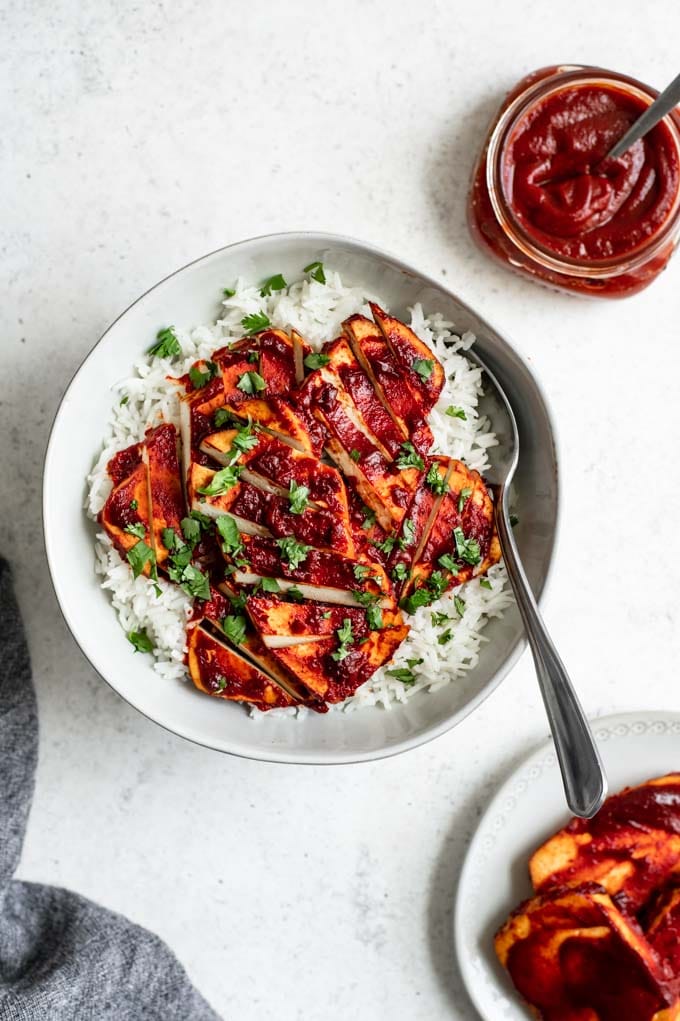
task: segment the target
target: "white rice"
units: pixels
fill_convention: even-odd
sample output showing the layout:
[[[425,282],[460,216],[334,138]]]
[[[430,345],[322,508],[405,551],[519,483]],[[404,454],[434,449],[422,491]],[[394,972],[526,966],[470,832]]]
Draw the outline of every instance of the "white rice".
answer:
[[[355,313],[371,314],[366,302],[370,299],[385,307],[379,296],[367,295],[362,288],[346,287],[338,274],[326,268],[326,284],[304,279],[263,299],[258,288],[239,279],[234,285],[235,295],[224,300],[221,320],[189,331],[174,327],[184,358],[172,361],[142,354],[131,376],[115,386],[116,397],[101,454],[90,475],[86,511],[95,520],[112,487],[105,468],[114,452],[143,439],[146,428],[164,421],[178,425],[179,391],[166,377],[183,375],[197,358],[206,358],[218,347],[243,335],[242,318],[251,313],[265,311],[274,326],[296,330],[316,349],[340,334],[342,320]],[[486,623],[491,618],[500,616],[511,600],[503,563],[493,566],[487,576],[492,588],[483,588],[478,578],[448,593],[430,607],[423,607],[407,618],[412,630],[388,667],[381,669],[339,708],[347,710],[374,704],[385,708],[405,701],[421,690],[437,690],[476,666]],[[482,391],[481,370],[463,355],[475,340],[472,334],[455,335],[453,324],[437,313],[426,315],[418,303],[409,311],[414,332],[432,348],[446,370],[446,385],[429,419],[435,439],[434,450],[456,458],[482,473],[489,467],[488,451],[497,442],[488,419],[477,412]],[[156,595],[152,581],[140,575],[136,580],[105,534],[98,533],[95,545],[95,569],[102,577],[102,587],[111,592],[113,606],[126,633],[145,629],[154,645],[154,668],[169,680],[185,680],[186,625],[193,601],[177,586],[160,579],[161,596]],[[423,661],[411,668],[417,680],[408,686],[385,671],[408,666],[409,659]],[[444,411],[451,403],[463,409],[467,419],[447,416]],[[451,619],[436,627],[432,623],[432,613],[444,613]],[[455,596],[464,599],[465,611],[461,618],[454,604]],[[451,639],[441,645],[438,639],[449,629]],[[140,338],[140,348],[146,348],[154,338]]]

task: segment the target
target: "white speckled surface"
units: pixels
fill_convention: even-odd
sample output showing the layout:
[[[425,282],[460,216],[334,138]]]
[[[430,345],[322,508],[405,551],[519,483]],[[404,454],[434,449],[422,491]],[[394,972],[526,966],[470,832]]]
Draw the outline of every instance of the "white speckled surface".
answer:
[[[59,0],[54,4],[5,4],[0,15],[4,54],[0,153],[3,180],[2,259],[0,446],[0,549],[14,564],[39,690],[42,740],[38,784],[20,875],[73,887],[157,931],[172,945],[201,989],[225,1017],[262,1021],[290,1019],[474,1018],[452,962],[451,906],[457,871],[480,809],[505,769],[547,732],[530,663],[526,657],[494,697],[453,733],[409,755],[372,766],[329,768],[275,767],[221,757],[171,737],[133,712],[93,675],[64,627],[53,596],[40,543],[40,466],[52,414],[73,371],[107,324],[140,293],[176,266],[230,241],[275,230],[308,227],[356,235],[392,250],[444,279],[509,334],[533,364],[552,399],[562,439],[564,530],[546,614],[590,714],[642,707],[678,709],[678,602],[680,481],[677,469],[680,259],[651,289],[626,303],[594,304],[557,296],[493,267],[473,248],[464,230],[464,202],[473,152],[504,88],[535,66],[566,59],[602,63],[662,86],[676,73],[680,9],[675,3],[610,5],[574,0],[553,16],[536,0],[413,3],[191,2],[140,4],[119,0],[85,5]]]

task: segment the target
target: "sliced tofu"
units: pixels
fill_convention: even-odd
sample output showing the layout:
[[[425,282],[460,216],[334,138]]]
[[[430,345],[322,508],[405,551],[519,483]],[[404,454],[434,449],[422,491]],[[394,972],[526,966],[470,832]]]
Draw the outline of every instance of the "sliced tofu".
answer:
[[[292,568],[282,546],[274,540],[250,536],[243,536],[244,549],[238,558],[249,566],[234,571],[233,580],[241,585],[255,585],[264,577],[274,578],[282,589],[298,588],[305,597],[317,601],[361,607],[366,597],[374,597],[382,608],[395,607],[394,591],[383,568],[375,562],[361,563],[333,552],[303,547],[299,563]]]
[[[379,631],[372,632],[360,643],[356,641],[347,647],[347,655],[340,660],[334,657],[342,649],[337,633],[332,637],[291,646],[271,649],[271,654],[306,685],[315,694],[329,703],[339,702],[350,696],[371,677],[374,672],[389,661],[408,634],[408,626],[398,625]]]
[[[314,448],[307,424],[286,399],[282,397],[272,397],[270,398],[249,398],[239,402],[225,403],[224,408],[243,423],[250,421],[257,423],[264,431],[276,437],[283,442],[302,452],[311,453]]]
[[[381,331],[386,342],[395,359],[402,369],[411,388],[422,394],[424,409],[427,414],[437,401],[445,383],[445,374],[442,366],[427,344],[420,340],[411,328],[394,317],[387,314],[376,303],[369,303],[376,323]]]
[[[163,542],[162,535],[164,529],[173,529],[176,533],[181,534],[181,521],[184,516],[185,510],[177,448],[177,432],[172,424],[164,424],[147,431],[143,451],[143,459],[147,469],[153,545],[155,552],[157,566],[162,566],[168,556],[168,551]]]
[[[439,507],[426,542],[413,564],[410,577],[403,590],[403,595],[427,585],[434,572],[441,572],[446,583],[446,589],[459,585],[484,572],[500,559],[501,553],[495,527],[493,502],[481,476],[475,471],[469,469],[461,462],[452,459],[446,494]],[[456,529],[461,531],[463,539],[471,543],[470,552],[478,555],[460,556],[455,536]],[[455,569],[451,570],[442,559],[452,557]]]
[[[342,627],[345,619],[350,619],[356,640],[363,640],[368,634],[365,611],[360,608],[350,608],[313,603],[302,604],[286,602],[274,596],[257,595],[249,598],[246,605],[247,612],[264,645],[269,649],[287,647],[330,638]]]
[[[400,524],[420,477],[420,470],[416,468],[397,469],[386,457],[359,422],[350,402],[336,387],[325,381],[318,370],[306,379],[300,398],[327,427],[326,451],[343,473],[355,486],[364,503],[375,513],[381,526],[390,531]]]
[[[295,389],[296,385],[295,345],[292,338],[283,331],[278,329],[268,329],[258,335],[259,347],[259,373],[265,381],[267,386],[264,392],[267,397],[279,395],[287,396]]]
[[[120,478],[121,471],[126,470],[130,473],[115,485],[99,515],[98,520],[123,558],[127,556],[128,552],[141,541],[153,549],[149,500],[149,491],[147,469],[142,457],[142,449],[140,444],[135,444],[129,451],[126,459],[121,456],[124,452],[117,454],[112,466],[114,478]],[[142,573],[147,576],[151,573],[151,565],[150,561],[145,564]],[[133,533],[126,529],[134,529]]]
[[[438,456],[428,459],[427,470],[422,476],[420,484],[407,511],[395,543],[387,558],[387,571],[395,586],[396,591],[400,595],[410,586],[412,566],[419,563],[444,499],[444,494],[437,491],[442,487],[447,486],[452,469],[452,462],[448,458]],[[433,485],[425,480],[431,470],[435,471],[441,483]]]
[[[433,434],[426,420],[423,399],[419,390],[413,390],[389,348],[378,326],[372,320],[360,315],[354,315],[342,324],[357,359],[372,382],[379,399],[404,437],[410,440],[419,453],[425,454],[432,448]]]
[[[263,536],[271,535],[265,523],[268,510],[268,496],[262,490],[244,481],[239,481],[224,493],[212,496],[199,492],[209,486],[216,473],[213,469],[195,463],[190,466],[188,485],[191,509],[214,519],[226,514],[234,518],[241,532]]]
[[[283,708],[296,704],[296,700],[270,677],[264,673],[251,661],[216,638],[202,623],[188,629],[187,640],[188,654],[187,659],[189,672],[194,685],[201,691],[212,696],[250,704],[263,711],[275,708]]]

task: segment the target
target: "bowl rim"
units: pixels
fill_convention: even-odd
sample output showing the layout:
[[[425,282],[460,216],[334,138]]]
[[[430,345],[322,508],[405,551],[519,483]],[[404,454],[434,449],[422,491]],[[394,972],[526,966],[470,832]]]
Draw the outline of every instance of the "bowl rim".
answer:
[[[313,245],[342,244],[354,247],[366,254],[384,260],[395,268],[447,294],[477,318],[479,322],[503,341],[531,378],[542,403],[548,425],[555,471],[555,505],[553,537],[540,593],[536,597],[540,607],[552,581],[557,549],[560,542],[562,513],[560,458],[560,445],[554,416],[541,379],[508,337],[447,286],[399,257],[369,242],[346,235],[322,231],[292,230],[259,235],[229,243],[191,260],[155,282],[113,319],[78,364],[61,397],[50,428],[42,465],[42,540],[52,585],[61,616],[80,651],[94,671],[118,696],[143,716],[169,733],[211,750],[251,760],[299,765],[346,765],[388,759],[426,744],[444,735],[473,713],[499,686],[519,661],[527,648],[526,636],[520,635],[503,663],[484,686],[466,703],[438,723],[425,727],[421,732],[398,741],[389,747],[362,752],[326,751],[305,756],[303,751],[278,748],[274,750],[218,747],[196,735],[180,723],[171,725],[158,719],[120,691],[105,675],[82,645],[78,635],[78,626],[62,600],[62,591],[52,554],[53,543],[48,522],[47,482],[60,424],[68,398],[86,364],[119,321],[156,289],[197,264],[233,249],[283,240],[306,241]]]

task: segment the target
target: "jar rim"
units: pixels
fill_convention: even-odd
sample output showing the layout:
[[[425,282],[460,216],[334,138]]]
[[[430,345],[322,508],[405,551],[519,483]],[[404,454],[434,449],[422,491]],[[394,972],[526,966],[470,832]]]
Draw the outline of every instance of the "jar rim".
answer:
[[[500,171],[506,144],[519,120],[529,112],[534,104],[562,91],[566,86],[585,87],[589,85],[610,84],[651,104],[659,93],[649,86],[625,75],[597,67],[574,65],[559,65],[554,73],[531,83],[517,95],[500,116],[489,137],[486,162],[486,185],[494,214],[504,232],[525,255],[554,272],[574,276],[593,278],[603,278],[637,270],[680,233],[680,186],[676,193],[672,207],[663,226],[655,233],[630,251],[607,259],[582,259],[560,256],[535,240],[518,220],[504,192]],[[661,120],[669,129],[680,161],[680,128],[672,111]]]

